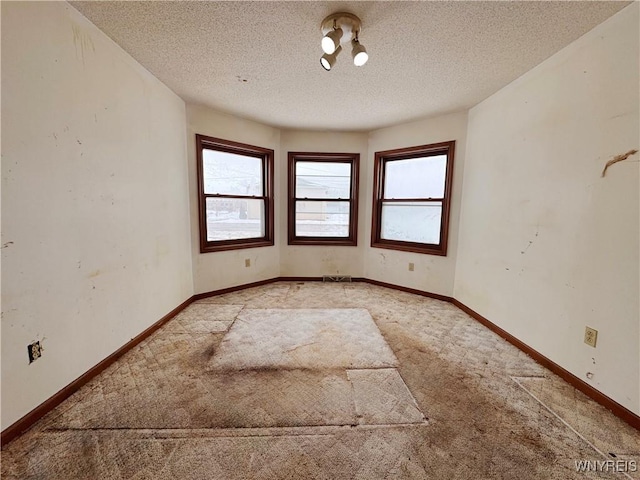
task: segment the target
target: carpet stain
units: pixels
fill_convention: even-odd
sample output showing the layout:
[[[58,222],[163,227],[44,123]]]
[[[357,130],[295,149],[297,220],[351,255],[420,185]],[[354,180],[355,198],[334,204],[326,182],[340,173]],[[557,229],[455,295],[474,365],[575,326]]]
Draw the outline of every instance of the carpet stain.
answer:
[[[576,473],[575,460],[599,460],[597,451],[578,435],[621,458],[632,458],[640,442],[640,434],[450,304],[366,284],[301,284],[282,282],[210,298],[194,304],[99,375],[23,435],[2,449],[2,479],[246,479],[319,478],[336,479],[429,478],[440,479],[550,479],[621,478],[605,472]],[[316,366],[285,365],[271,359],[254,365],[239,363],[216,367],[230,334],[248,309],[366,309],[382,342],[389,346],[396,363],[369,374],[366,366],[349,377],[350,365]],[[287,347],[302,355],[313,346],[315,356],[328,352],[320,345],[304,339]],[[327,338],[343,335],[338,321]],[[545,406],[511,379],[516,376]],[[386,415],[386,423],[376,424],[379,414]],[[421,422],[393,424],[406,420]]]

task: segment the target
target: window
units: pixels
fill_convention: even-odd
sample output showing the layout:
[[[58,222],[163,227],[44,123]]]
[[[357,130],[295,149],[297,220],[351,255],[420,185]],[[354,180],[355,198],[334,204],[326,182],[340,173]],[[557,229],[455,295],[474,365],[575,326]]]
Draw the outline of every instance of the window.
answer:
[[[289,174],[288,241],[289,245],[336,245],[353,246],[357,245],[357,210],[359,154],[311,153],[289,152]]]
[[[200,235],[201,253],[208,252],[274,245],[273,176],[274,154],[272,150],[200,135],[196,135],[196,141],[198,169]]]
[[[446,255],[455,141],[441,143],[375,153],[372,234],[372,247],[383,248],[438,255]]]

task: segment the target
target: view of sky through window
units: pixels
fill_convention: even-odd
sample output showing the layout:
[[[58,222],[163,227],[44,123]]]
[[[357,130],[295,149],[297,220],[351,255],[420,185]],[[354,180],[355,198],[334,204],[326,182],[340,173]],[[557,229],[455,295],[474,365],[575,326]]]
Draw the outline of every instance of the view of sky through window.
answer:
[[[446,163],[447,155],[439,155],[426,157],[402,160],[395,160],[386,163],[384,198],[444,198]]]
[[[254,157],[240,155],[205,149],[203,153],[203,170],[205,194],[237,195],[249,195],[262,196],[263,190],[262,159]]]

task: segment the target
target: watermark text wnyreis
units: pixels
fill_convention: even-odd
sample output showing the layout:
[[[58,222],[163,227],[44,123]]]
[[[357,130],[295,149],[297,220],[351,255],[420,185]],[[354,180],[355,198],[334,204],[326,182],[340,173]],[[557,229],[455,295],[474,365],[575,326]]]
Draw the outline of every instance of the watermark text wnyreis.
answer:
[[[622,472],[626,473],[631,472],[637,472],[638,468],[636,460],[575,460],[575,467],[577,472]]]

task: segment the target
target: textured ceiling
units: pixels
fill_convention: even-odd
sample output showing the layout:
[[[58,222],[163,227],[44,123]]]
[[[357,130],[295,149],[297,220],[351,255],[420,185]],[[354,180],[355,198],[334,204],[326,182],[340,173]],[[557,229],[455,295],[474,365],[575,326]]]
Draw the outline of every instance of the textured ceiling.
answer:
[[[398,2],[121,2],[82,1],[70,3],[187,102],[206,105],[215,109],[283,128],[362,131],[386,126],[417,118],[469,108],[492,94],[621,9],[630,2]],[[320,24],[324,17],[336,11],[349,11],[359,16],[363,24],[360,40],[370,54],[369,62],[364,67],[354,67],[349,50],[341,52],[334,70],[327,72],[320,67]]]

